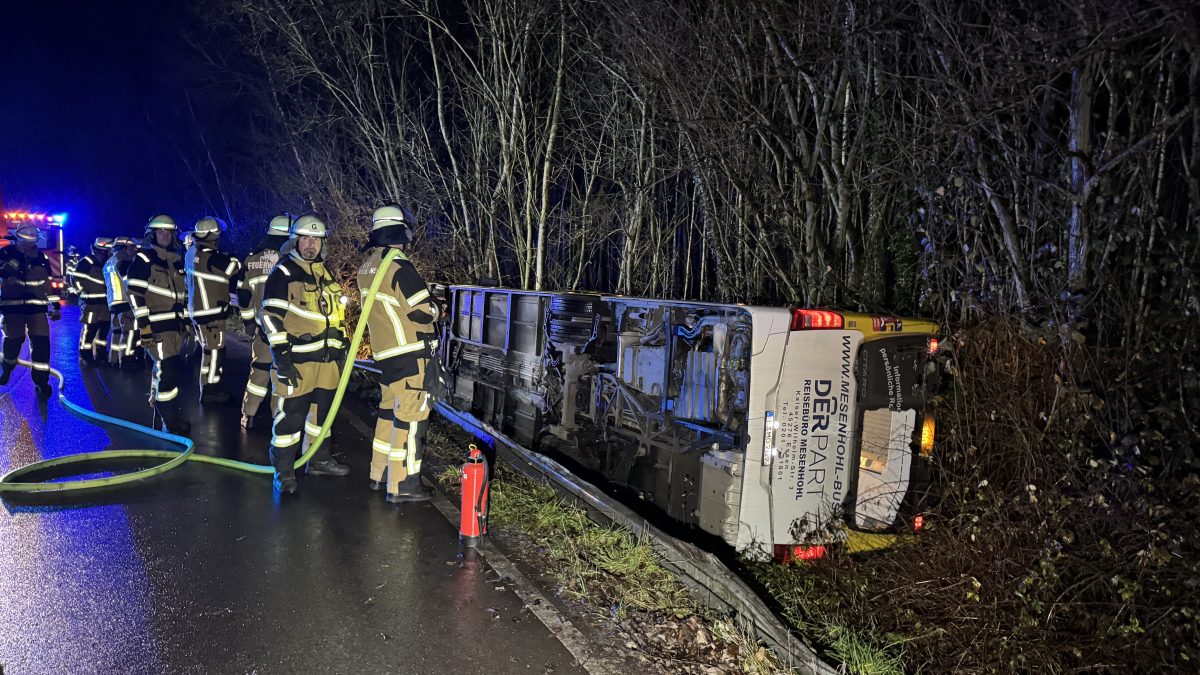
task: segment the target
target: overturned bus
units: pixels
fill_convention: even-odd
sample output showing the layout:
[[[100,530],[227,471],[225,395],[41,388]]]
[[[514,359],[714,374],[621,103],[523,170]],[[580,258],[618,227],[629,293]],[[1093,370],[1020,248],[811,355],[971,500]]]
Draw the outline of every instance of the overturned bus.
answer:
[[[447,312],[438,356],[445,383],[441,402],[473,416],[518,444],[598,474],[678,524],[698,528],[749,554],[783,559],[819,557],[832,542],[857,550],[880,547],[920,526],[919,503],[934,442],[934,419],[926,410],[936,375],[937,325],[926,321],[827,310],[789,309],[601,295],[552,293],[453,285],[446,290]]]

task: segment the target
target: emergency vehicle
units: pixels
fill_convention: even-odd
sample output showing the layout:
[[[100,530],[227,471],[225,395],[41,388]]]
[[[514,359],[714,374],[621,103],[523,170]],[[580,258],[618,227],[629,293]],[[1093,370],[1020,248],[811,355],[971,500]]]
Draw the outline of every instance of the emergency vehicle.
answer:
[[[66,213],[54,214],[27,211],[5,210],[0,212],[0,248],[11,244],[10,234],[20,227],[33,226],[39,230],[38,247],[47,257],[51,266],[51,286],[61,296],[65,295],[63,248],[63,230],[67,217]]]
[[[548,293],[475,286],[450,286],[446,292],[447,312],[437,356],[445,385],[438,399],[526,448],[546,454],[629,492],[633,502],[666,515],[669,520],[714,535],[739,551],[780,560],[820,557],[832,543],[856,551],[884,547],[921,527],[920,507],[934,447],[935,421],[927,409],[936,385],[937,324],[923,320],[820,309],[792,309],[600,295]]]

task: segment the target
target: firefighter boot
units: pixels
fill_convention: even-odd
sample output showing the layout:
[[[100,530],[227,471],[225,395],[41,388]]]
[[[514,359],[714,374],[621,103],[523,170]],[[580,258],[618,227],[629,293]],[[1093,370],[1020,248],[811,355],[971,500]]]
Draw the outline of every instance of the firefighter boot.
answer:
[[[400,482],[396,493],[388,493],[385,500],[392,503],[431,501],[433,493],[432,488],[424,485],[420,478],[420,474],[410,474],[405,479]]]
[[[273,487],[276,492],[282,495],[293,495],[297,493],[298,489],[298,483],[293,473],[282,473],[276,472],[273,481]]]
[[[313,476],[329,475],[330,476],[347,476],[350,472],[350,467],[331,458],[320,460],[315,459],[309,461],[306,467],[307,474]]]
[[[187,436],[191,430],[190,423],[183,418],[179,410],[172,406],[168,406],[159,404],[156,409],[162,421],[162,430],[171,434],[183,436]]]

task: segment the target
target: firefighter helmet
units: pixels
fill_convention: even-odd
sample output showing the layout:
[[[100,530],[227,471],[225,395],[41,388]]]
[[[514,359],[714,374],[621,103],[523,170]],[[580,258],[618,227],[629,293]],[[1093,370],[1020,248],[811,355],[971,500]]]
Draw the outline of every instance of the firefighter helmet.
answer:
[[[307,236],[319,238],[326,238],[328,233],[327,227],[324,221],[316,215],[311,213],[302,215],[294,222],[291,228],[291,237],[296,238],[303,236]]]
[[[415,219],[412,214],[402,207],[394,203],[390,203],[375,210],[372,217],[372,230],[397,225],[404,225],[411,228],[415,221]]]
[[[108,250],[112,248],[113,244],[113,238],[109,237],[97,237],[92,244],[94,250]]]
[[[175,220],[170,216],[166,214],[158,214],[151,218],[146,225],[147,230],[164,229],[176,230],[177,226]]]
[[[276,216],[270,220],[267,233],[268,235],[289,236],[293,220],[291,215],[286,212]]]
[[[127,246],[132,247],[136,246],[136,242],[131,237],[125,236],[118,236],[112,240],[112,246],[114,249]]]
[[[37,242],[39,237],[39,229],[35,226],[22,226],[17,228],[13,236],[13,240],[20,242]]]
[[[205,238],[215,235],[219,235],[225,228],[223,222],[214,217],[206,216],[197,221],[193,230],[193,236],[199,238]]]
[[[391,203],[378,208],[373,213],[372,220],[371,241],[377,245],[392,244],[409,244],[413,239],[413,230],[416,220],[412,213],[395,203]]]

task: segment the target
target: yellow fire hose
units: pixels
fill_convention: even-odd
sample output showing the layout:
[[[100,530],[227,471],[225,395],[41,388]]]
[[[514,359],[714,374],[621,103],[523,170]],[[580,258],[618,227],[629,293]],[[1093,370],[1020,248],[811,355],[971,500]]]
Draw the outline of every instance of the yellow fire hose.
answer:
[[[123,449],[80,453],[37,462],[12,470],[0,477],[0,495],[8,493],[65,493],[132,483],[165,473],[189,461],[207,463],[259,474],[274,474],[274,467],[194,453],[193,440],[86,409],[69,399],[63,389],[64,379],[61,371],[51,368],[50,372],[59,382],[59,401],[69,410],[88,421],[119,427],[179,445],[183,451],[147,449]],[[364,297],[360,317],[347,353],[330,411],[309,448],[295,463],[298,469],[308,462],[327,438],[343,398],[367,323],[366,319],[390,262],[399,252],[395,248],[388,250]],[[46,482],[23,482],[20,478],[31,473],[77,464],[90,463],[106,460],[125,460],[147,458],[168,460],[148,468],[107,477]],[[19,360],[20,365],[32,368],[31,361]]]

